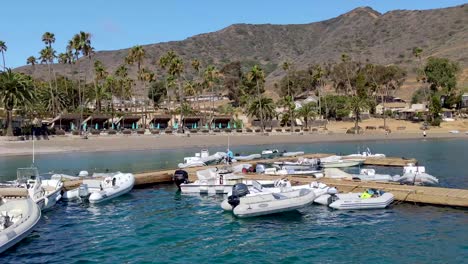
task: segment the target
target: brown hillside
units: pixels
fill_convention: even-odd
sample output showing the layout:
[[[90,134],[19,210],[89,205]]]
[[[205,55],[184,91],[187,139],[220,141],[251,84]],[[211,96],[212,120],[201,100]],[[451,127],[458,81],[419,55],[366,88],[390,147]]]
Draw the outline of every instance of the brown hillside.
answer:
[[[465,68],[468,64],[468,5],[463,5],[449,8],[420,11],[397,10],[382,14],[368,7],[359,8],[338,17],[320,22],[296,25],[266,25],[236,24],[215,32],[193,36],[185,40],[148,45],[144,46],[147,52],[146,66],[156,71],[155,61],[168,50],[175,50],[186,62],[197,57],[205,65],[213,63],[218,65],[237,60],[241,61],[246,68],[257,62],[261,63],[267,74],[267,85],[271,90],[273,82],[284,75],[280,65],[285,60],[292,61],[298,69],[313,63],[320,63],[339,60],[342,53],[348,53],[354,60],[367,61],[384,64],[396,63],[406,67],[411,73],[415,66],[411,52],[413,47],[422,47],[424,51],[423,56],[428,57],[434,55],[445,57],[458,61]],[[95,59],[100,60],[113,72],[123,61],[129,49],[96,52]],[[38,77],[47,78],[47,69],[45,65],[36,65],[35,70],[29,65],[17,69]],[[59,74],[71,75],[70,66],[53,65],[54,70]],[[87,70],[89,63],[82,58],[83,72],[87,72],[89,81],[91,71]]]

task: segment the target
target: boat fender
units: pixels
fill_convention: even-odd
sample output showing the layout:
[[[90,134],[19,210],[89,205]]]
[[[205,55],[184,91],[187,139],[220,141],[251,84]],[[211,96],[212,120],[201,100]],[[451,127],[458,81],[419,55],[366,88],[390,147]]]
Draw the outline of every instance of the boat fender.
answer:
[[[177,187],[180,189],[180,186],[182,183],[187,184],[188,182],[188,175],[187,171],[179,169],[175,171],[173,176],[173,180]]]

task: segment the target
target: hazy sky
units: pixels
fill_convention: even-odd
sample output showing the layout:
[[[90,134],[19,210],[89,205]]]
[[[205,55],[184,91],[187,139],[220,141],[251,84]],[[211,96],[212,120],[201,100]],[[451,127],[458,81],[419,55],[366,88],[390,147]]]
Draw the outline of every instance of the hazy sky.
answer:
[[[431,9],[464,4],[467,1],[451,0],[311,0],[289,0],[285,1],[269,0],[181,0],[158,0],[83,0],[79,1],[53,0],[40,1],[34,0],[5,0],[1,5],[1,14],[0,39],[6,42],[8,49],[6,56],[7,67],[15,67],[24,65],[27,57],[32,55],[38,57],[39,50],[45,45],[41,42],[41,35],[47,31],[54,33],[56,38],[54,46],[58,53],[64,51],[67,41],[76,33],[81,30],[92,33],[92,44],[96,50],[112,50],[126,48],[138,44],[147,44],[175,40],[181,40],[197,34],[215,31],[236,23],[252,23],[293,24],[314,22],[334,17],[360,6],[369,6],[382,13],[397,9]]]

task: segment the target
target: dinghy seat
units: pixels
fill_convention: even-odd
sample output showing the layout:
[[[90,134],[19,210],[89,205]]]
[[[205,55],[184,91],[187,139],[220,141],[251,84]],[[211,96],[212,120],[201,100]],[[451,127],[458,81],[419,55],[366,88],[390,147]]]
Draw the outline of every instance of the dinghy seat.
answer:
[[[286,196],[278,193],[274,193],[272,194],[275,199],[279,200],[283,200],[289,198]]]

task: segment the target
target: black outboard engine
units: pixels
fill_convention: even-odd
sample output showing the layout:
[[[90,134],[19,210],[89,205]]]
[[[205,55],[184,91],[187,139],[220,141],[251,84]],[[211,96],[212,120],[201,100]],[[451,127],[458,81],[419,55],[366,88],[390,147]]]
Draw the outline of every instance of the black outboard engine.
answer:
[[[250,193],[246,184],[240,183],[236,183],[232,188],[232,196],[231,194],[228,198],[228,202],[234,209],[240,202],[240,197],[246,196],[246,195]]]
[[[175,171],[173,176],[173,180],[179,189],[180,189],[180,185],[183,183],[188,183],[188,175],[187,171],[178,169],[180,170],[178,170]]]

